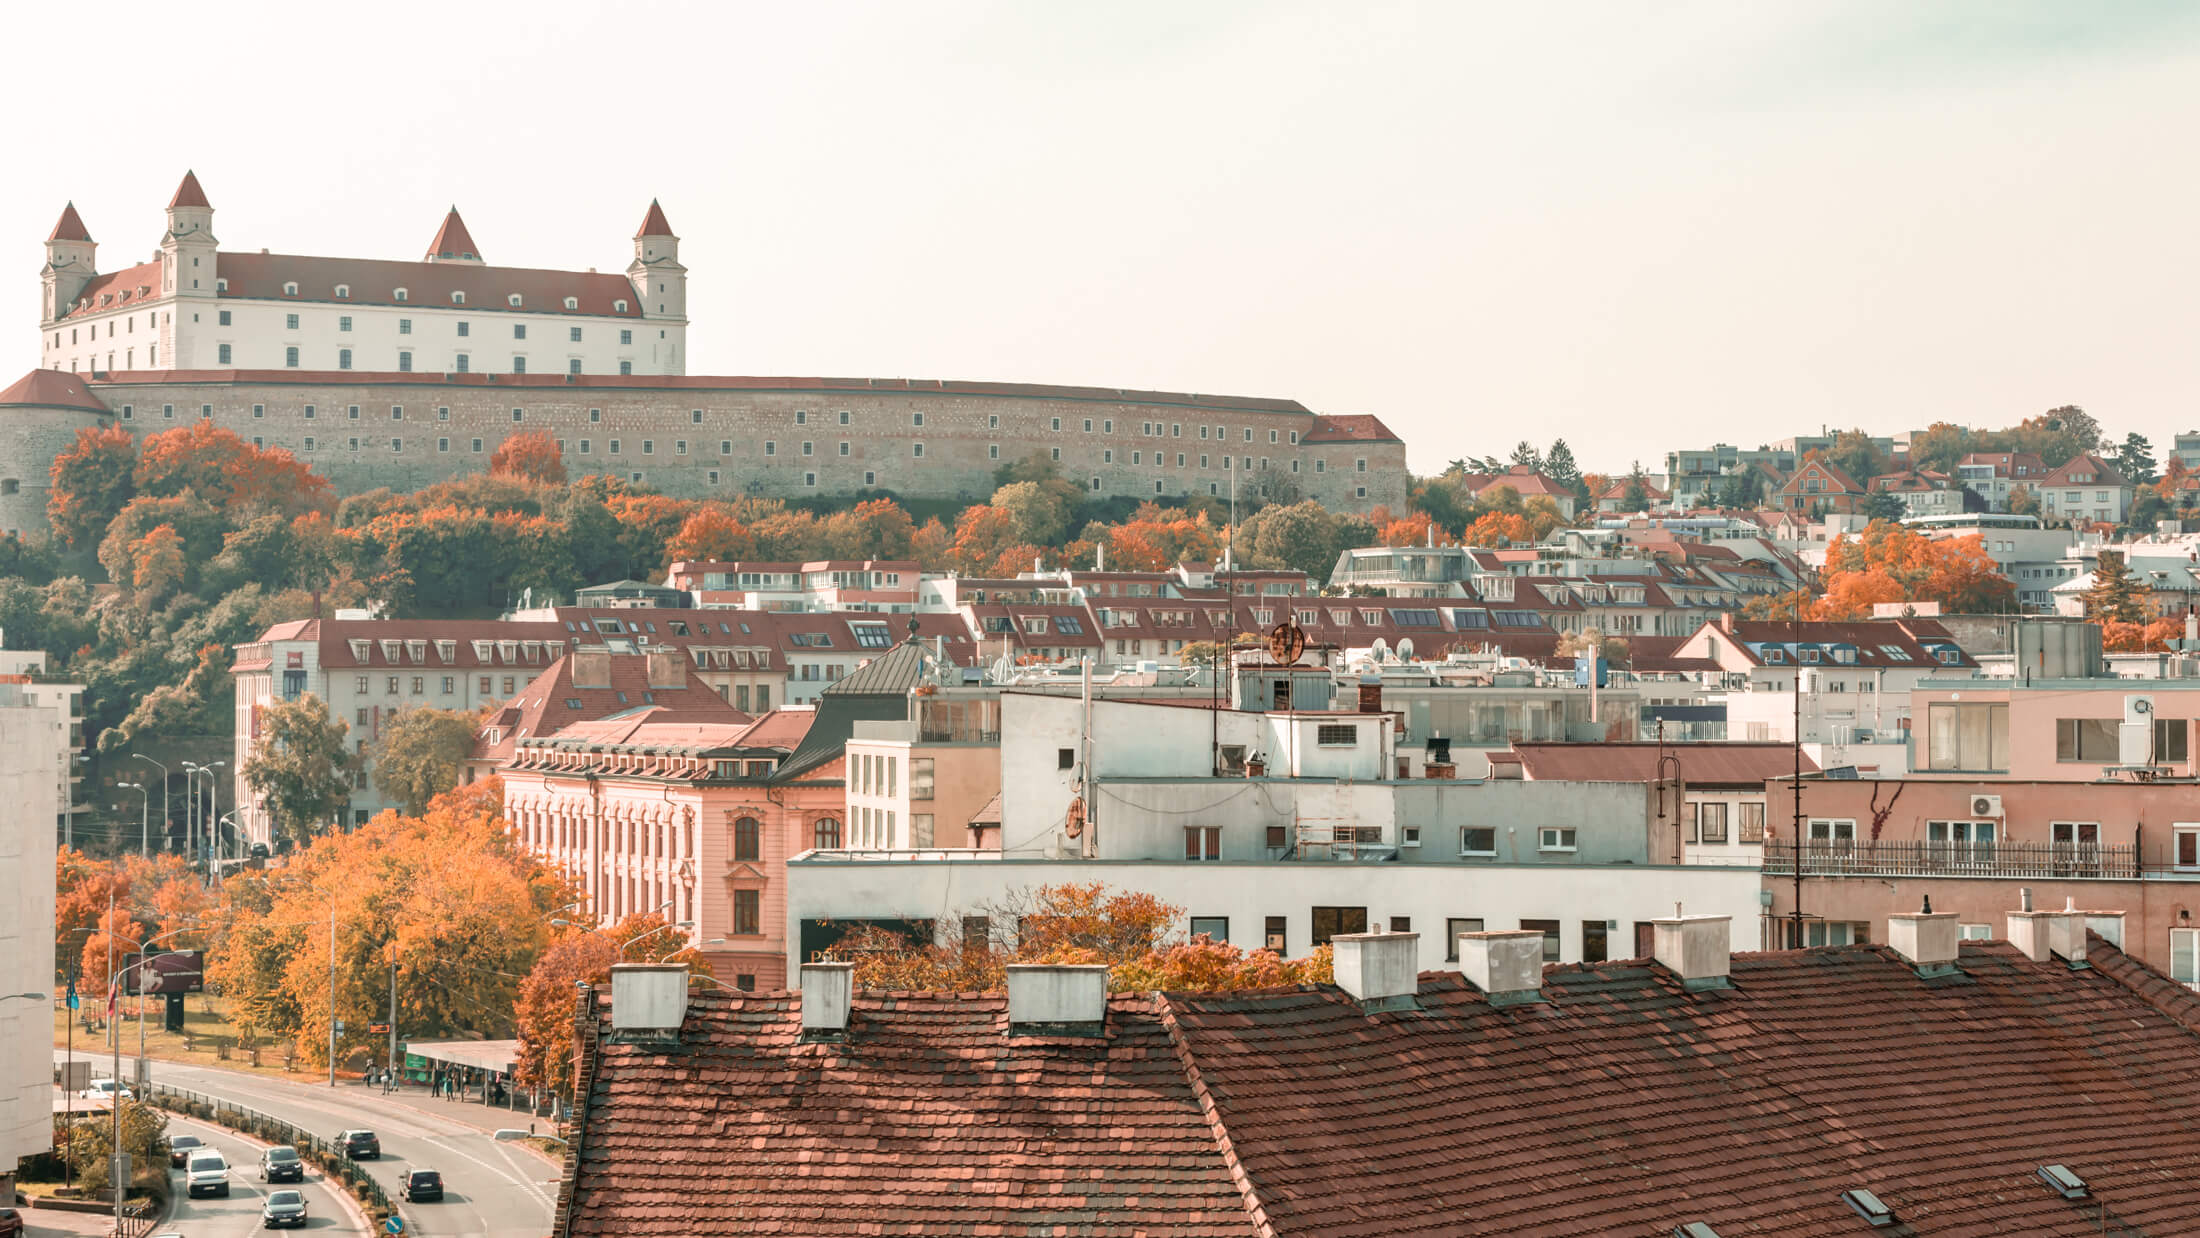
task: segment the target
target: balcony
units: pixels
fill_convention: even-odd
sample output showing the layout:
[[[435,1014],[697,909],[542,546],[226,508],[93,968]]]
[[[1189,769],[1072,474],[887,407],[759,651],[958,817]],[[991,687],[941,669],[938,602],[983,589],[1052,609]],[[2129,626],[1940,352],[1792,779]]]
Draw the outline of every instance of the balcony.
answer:
[[[1990,878],[2137,879],[2144,875],[2135,844],[2076,845],[2055,843],[1887,841],[1873,842],[1813,841],[1803,846],[1803,875],[1830,877],[1971,877]],[[1793,876],[1797,846],[1791,842],[1767,841],[1764,850],[1765,875]]]

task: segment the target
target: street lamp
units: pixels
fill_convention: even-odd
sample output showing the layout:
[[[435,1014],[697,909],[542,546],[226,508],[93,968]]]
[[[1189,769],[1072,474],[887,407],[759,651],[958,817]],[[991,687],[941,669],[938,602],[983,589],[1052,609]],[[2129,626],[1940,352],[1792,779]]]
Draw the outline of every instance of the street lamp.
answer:
[[[118,789],[137,790],[141,793],[141,855],[149,856],[149,809],[150,789],[142,784],[131,782],[116,783]]]
[[[163,794],[164,848],[167,829],[171,820],[168,794],[169,770],[163,763],[141,754],[132,754],[133,759],[142,760],[161,769],[163,776],[162,788]]]
[[[0,1001],[19,999],[42,999],[52,1001],[52,993],[27,992],[19,994],[8,994],[0,995]]]

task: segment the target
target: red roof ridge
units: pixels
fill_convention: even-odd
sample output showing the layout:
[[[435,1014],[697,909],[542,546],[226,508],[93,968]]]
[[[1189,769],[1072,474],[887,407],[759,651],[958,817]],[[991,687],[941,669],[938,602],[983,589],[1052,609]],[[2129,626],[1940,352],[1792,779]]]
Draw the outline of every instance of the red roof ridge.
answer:
[[[213,209],[193,171],[187,170],[168,206],[170,210],[186,207]]]
[[[56,241],[77,241],[90,242],[92,239],[74,206],[72,201],[67,204],[51,234],[47,238],[49,242]]]
[[[653,198],[645,218],[636,234],[636,238],[674,235],[657,199]]]
[[[450,208],[425,256],[430,261],[439,260],[482,261],[478,249],[454,204]]]

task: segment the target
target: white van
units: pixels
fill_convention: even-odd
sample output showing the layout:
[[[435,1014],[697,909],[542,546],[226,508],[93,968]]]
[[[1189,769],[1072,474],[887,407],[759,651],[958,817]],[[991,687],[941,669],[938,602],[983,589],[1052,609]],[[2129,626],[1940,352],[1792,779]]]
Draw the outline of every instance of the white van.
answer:
[[[194,1153],[189,1160],[186,1175],[187,1196],[196,1197],[203,1193],[227,1197],[230,1193],[228,1170],[225,1159],[218,1151],[207,1150]]]

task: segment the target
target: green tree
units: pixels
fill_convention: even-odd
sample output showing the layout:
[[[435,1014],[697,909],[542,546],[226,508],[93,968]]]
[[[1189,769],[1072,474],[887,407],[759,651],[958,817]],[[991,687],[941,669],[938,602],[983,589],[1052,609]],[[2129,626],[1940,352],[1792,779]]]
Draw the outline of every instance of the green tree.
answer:
[[[1010,514],[1014,541],[1039,546],[1057,545],[1066,534],[1077,497],[1073,487],[1057,479],[1050,481],[1018,481],[1001,487],[994,492],[990,505]]]
[[[1377,530],[1366,518],[1329,512],[1318,503],[1310,500],[1287,506],[1269,506],[1239,524],[1234,535],[1236,563],[1247,568],[1288,569],[1304,572],[1318,581],[1326,580],[1341,553],[1350,547],[1374,544]]]
[[[1869,520],[1901,521],[1908,514],[1906,504],[1893,491],[1877,490],[1869,495],[1864,506],[1864,513]]]
[[[2092,583],[2082,596],[2088,618],[2098,622],[2143,623],[2147,620],[2146,589],[2131,575],[2123,552],[2103,549],[2099,552]]]
[[[1821,456],[1825,461],[1839,468],[1860,484],[1868,483],[1871,478],[1887,471],[1887,459],[1874,442],[1868,432],[1860,428],[1837,432],[1831,444]]]
[[[2114,456],[2114,462],[2119,472],[2134,486],[2148,486],[2157,479],[2156,462],[2148,440],[2137,432],[2128,433]]]
[[[262,718],[259,743],[241,771],[250,789],[261,798],[280,829],[296,842],[308,841],[340,813],[350,797],[352,760],[346,747],[347,723],[332,717],[318,695],[308,693],[296,699],[268,706]]]
[[[1728,475],[1719,484],[1715,502],[1721,508],[1731,510],[1752,510],[1758,506],[1762,498],[1764,477],[1762,471],[1750,466]]]
[[[2010,513],[2022,515],[2039,515],[2041,508],[2037,498],[2028,487],[2017,485],[2012,488],[2007,498],[2007,507]]]
[[[140,1185],[153,1176],[143,1172],[148,1167],[158,1168],[160,1177],[165,1177],[167,1160],[166,1133],[169,1115],[144,1100],[121,1101],[120,1122],[123,1149],[132,1159],[132,1186]],[[105,1191],[111,1184],[115,1123],[108,1120],[77,1121],[70,1129],[64,1153],[75,1172],[80,1186],[87,1192]]]
[[[1541,472],[1543,467],[1542,457],[1535,447],[1525,439],[1516,444],[1511,456],[1511,464],[1515,466],[1524,466],[1532,471]]]
[[[1566,440],[1560,438],[1555,440],[1543,455],[1543,470],[1552,480],[1574,491],[1577,501],[1585,501],[1590,497],[1582,480],[1581,470]]]
[[[414,708],[401,711],[383,724],[380,738],[369,746],[374,782],[385,798],[398,802],[405,813],[422,814],[433,799],[459,785],[476,736],[476,717],[470,713],[432,708]]]

